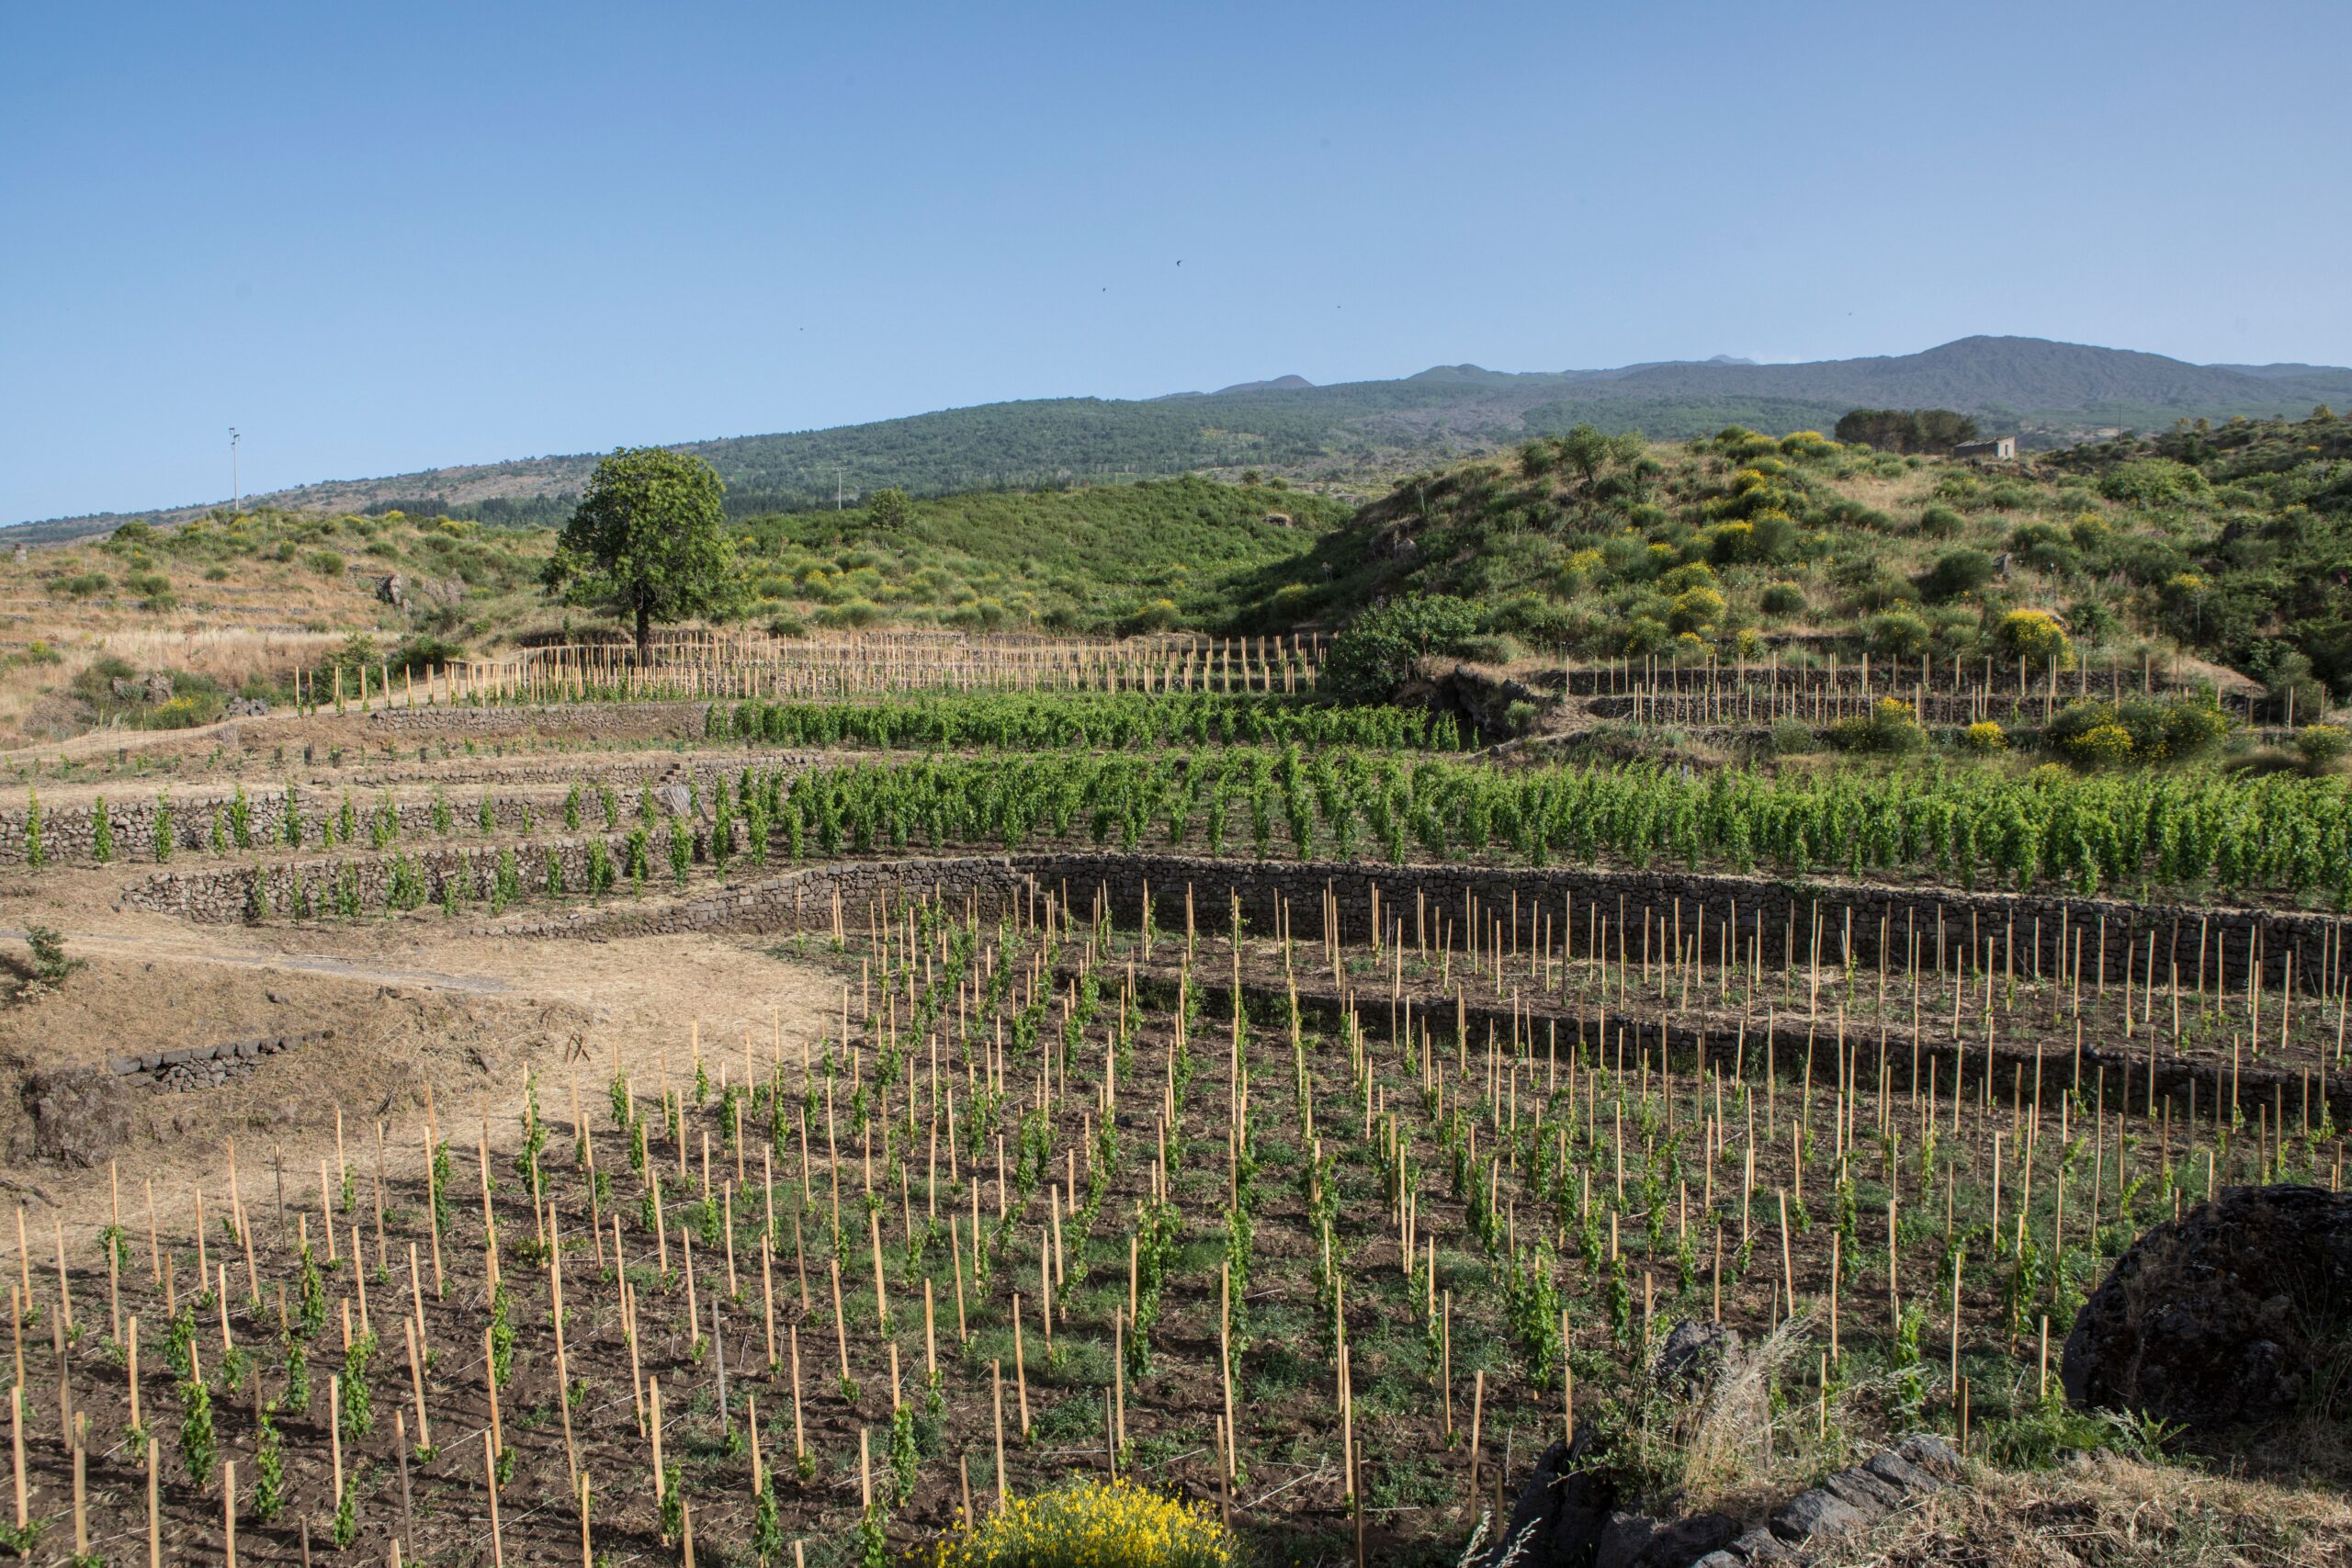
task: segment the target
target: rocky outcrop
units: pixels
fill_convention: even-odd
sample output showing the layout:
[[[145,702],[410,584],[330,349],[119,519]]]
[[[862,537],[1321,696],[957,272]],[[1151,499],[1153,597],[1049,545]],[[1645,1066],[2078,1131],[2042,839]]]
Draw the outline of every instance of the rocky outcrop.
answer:
[[[2352,1326],[2352,1196],[2300,1186],[2228,1189],[2181,1218],[2154,1226],[2127,1251],[2081,1310],[2064,1350],[2063,1377],[2067,1396],[2079,1406],[2136,1411],[2207,1432],[2245,1427],[2290,1416],[2307,1405]]]
[[[33,1122],[35,1151],[40,1156],[86,1168],[101,1165],[126,1145],[132,1133],[132,1089],[105,1066],[82,1066],[32,1075],[24,1085],[23,1100]]]
[[[1740,1521],[1725,1514],[1702,1510],[1662,1517],[1633,1508],[1589,1426],[1570,1445],[1555,1441],[1542,1456],[1508,1523],[1476,1561],[1476,1568],[1745,1568],[1747,1564],[1789,1560],[1801,1551],[1866,1526],[1917,1496],[1937,1490],[1960,1475],[1961,1457],[1940,1439],[1924,1433],[1826,1478],[1778,1508],[1764,1525],[1742,1533]],[[1673,1327],[1651,1367],[1652,1386],[1679,1401],[1701,1402],[1739,1348],[1738,1337],[1718,1325],[1685,1320]]]
[[[1796,1561],[1804,1551],[1873,1524],[1887,1514],[1960,1478],[1960,1455],[1933,1434],[1917,1434],[1799,1494],[1773,1513],[1767,1524],[1742,1533],[1737,1520],[1713,1511],[1664,1519],[1624,1509],[1601,1468],[1589,1428],[1571,1447],[1555,1441],[1541,1459],[1506,1528],[1477,1561],[1482,1568],[1748,1568],[1751,1564]]]
[[[1550,705],[1551,695],[1512,676],[1498,673],[1469,664],[1457,664],[1437,676],[1428,696],[1431,706],[1466,719],[1483,739],[1490,744],[1512,738],[1519,731],[1510,716],[1513,705],[1526,703],[1539,709]]]

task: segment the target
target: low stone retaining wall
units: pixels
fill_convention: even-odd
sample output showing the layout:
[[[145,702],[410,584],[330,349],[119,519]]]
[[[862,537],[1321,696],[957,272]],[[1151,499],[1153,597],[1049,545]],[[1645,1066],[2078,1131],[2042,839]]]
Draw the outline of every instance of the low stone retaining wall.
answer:
[[[650,739],[700,739],[711,703],[706,701],[595,703],[476,706],[468,705],[384,708],[366,716],[369,731],[379,736],[499,737],[531,735],[551,737],[579,735],[603,740]]]
[[[334,1038],[334,1029],[262,1037],[208,1047],[182,1048],[141,1055],[107,1057],[105,1066],[120,1081],[152,1086],[160,1092],[187,1092],[216,1087],[250,1071],[264,1058],[311,1043]]]
[[[1378,889],[1384,924],[1415,941],[1418,919],[1433,948],[1450,921],[1455,948],[1463,947],[1466,897],[1510,927],[1515,914],[1521,952],[1537,939],[1536,913],[1584,952],[1597,915],[1638,959],[1644,927],[1665,921],[1687,942],[1699,937],[1702,910],[1707,954],[1717,955],[1721,931],[1735,919],[1739,946],[1758,940],[1768,966],[1810,955],[1815,919],[1820,920],[1822,961],[1878,964],[1881,919],[1886,920],[1888,967],[1907,971],[1914,941],[1924,966],[1935,968],[1939,942],[1949,964],[1996,941],[2020,975],[2040,971],[2058,970],[2060,931],[2081,938],[2085,980],[2100,976],[2100,923],[2105,922],[2104,977],[2120,982],[2127,967],[2144,983],[2152,936],[2160,987],[2176,961],[2187,984],[2199,975],[2201,939],[2208,982],[2244,983],[2249,954],[2259,950],[2266,981],[2279,983],[2291,953],[2297,979],[2310,988],[2325,974],[2340,986],[2352,921],[2336,915],[1815,880],[1806,882],[1664,869],[1527,868],[1232,860],[1151,853],[1044,852],[1012,856],[1022,869],[1087,909],[1096,893],[1106,893],[1118,919],[1133,924],[1148,884],[1156,925],[1182,930],[1188,886],[1201,930],[1225,931],[1228,897],[1239,897],[1245,920],[1269,930],[1279,897],[1307,921],[1328,890],[1337,897],[1343,939],[1369,940],[1373,891]]]
[[[970,901],[989,919],[1041,890],[1011,856],[973,856],[875,862],[830,862],[778,875],[731,883],[652,909],[611,903],[540,920],[510,923],[499,928],[501,934],[555,937],[763,932],[831,929],[836,895],[845,929],[863,932],[869,916],[901,906],[908,897],[936,896],[956,906]]]
[[[1003,898],[1016,883],[1049,891],[1082,914],[1103,897],[1116,920],[1132,926],[1149,889],[1155,925],[1182,931],[1188,888],[1199,930],[1224,931],[1232,899],[1253,928],[1270,930],[1280,899],[1301,919],[1333,894],[1343,940],[1368,941],[1374,890],[1391,933],[1401,921],[1407,941],[1461,946],[1472,899],[1485,942],[1497,917],[1514,929],[1519,952],[1544,937],[1584,953],[1603,920],[1612,951],[1621,938],[1631,956],[1679,938],[1702,942],[1712,958],[1727,926],[1742,951],[1759,943],[1762,963],[1778,967],[1818,950],[1823,962],[1909,971],[1915,951],[1921,968],[1966,967],[1972,956],[2022,974],[2058,972],[2063,933],[2069,963],[2078,949],[2086,980],[2147,982],[2151,953],[2161,987],[2177,963],[2183,983],[2241,984],[2256,958],[2266,983],[2281,984],[2290,966],[2302,990],[2340,987],[2352,920],[2326,914],[1818,881],[1679,872],[1237,860],[1148,853],[1048,852],[829,863],[739,883],[636,917],[635,930],[799,929],[810,922],[811,895],[820,888],[827,924],[835,887],[861,926],[865,905],[927,889],[933,877],[954,897]],[[242,918],[254,870],[241,867],[154,877],[126,893],[126,902],[211,919]],[[430,847],[413,852],[436,876],[461,864],[473,875],[496,847]],[[352,857],[364,890],[382,886],[384,857]],[[546,845],[519,847],[535,867]],[[606,930],[628,912],[610,910],[597,923]],[[707,859],[707,835],[697,833],[695,858]],[[606,837],[616,855],[625,839]]]

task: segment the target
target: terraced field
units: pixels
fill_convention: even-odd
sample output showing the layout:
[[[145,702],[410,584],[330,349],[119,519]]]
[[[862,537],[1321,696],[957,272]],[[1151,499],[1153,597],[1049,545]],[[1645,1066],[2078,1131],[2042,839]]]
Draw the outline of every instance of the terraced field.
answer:
[[[16,1537],[45,1554],[189,1560],[360,1561],[865,1562],[933,1548],[971,1520],[1077,1475],[1122,1476],[1183,1497],[1270,1562],[1452,1562],[1500,1530],[1545,1450],[1576,1436],[1628,1503],[1766,1529],[1807,1486],[1928,1430],[1993,1476],[2086,1449],[2154,1452],[2166,1434],[2068,1405],[2058,1360],[2079,1309],[2141,1231],[2245,1183],[2342,1187],[2352,805],[2341,779],[1901,761],[1841,769],[1487,755],[1453,713],[1324,705],[1273,676],[1249,691],[912,692],[897,700],[490,701],[278,715],[143,750],[27,755],[0,826],[0,884],[21,927],[53,931],[0,1021],[13,1075],[6,1178],[19,1195]],[[1679,1397],[1657,1354],[1678,1324],[1737,1330],[1708,1400]],[[2233,1454],[2278,1464],[2311,1435],[2289,1422]]]

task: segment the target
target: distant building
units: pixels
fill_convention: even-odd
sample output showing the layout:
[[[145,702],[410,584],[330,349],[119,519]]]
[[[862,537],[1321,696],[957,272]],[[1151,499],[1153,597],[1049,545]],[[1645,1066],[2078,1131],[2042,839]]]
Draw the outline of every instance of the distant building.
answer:
[[[2002,436],[1984,440],[1963,442],[1955,446],[1952,454],[1955,457],[1994,460],[2010,460],[2016,458],[2016,438],[2012,436]]]

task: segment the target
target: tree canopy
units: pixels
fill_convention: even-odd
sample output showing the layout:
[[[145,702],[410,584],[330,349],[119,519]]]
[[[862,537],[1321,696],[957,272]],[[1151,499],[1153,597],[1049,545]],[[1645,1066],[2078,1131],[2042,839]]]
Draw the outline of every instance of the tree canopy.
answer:
[[[1943,409],[1907,410],[1857,408],[1841,416],[1835,428],[1835,438],[1842,443],[1862,443],[1880,450],[1905,453],[1949,454],[1957,444],[1978,438],[1978,422],[1963,413]]]
[[[1476,606],[1451,594],[1412,595],[1365,610],[1335,637],[1324,673],[1326,689],[1354,701],[1386,701],[1413,675],[1416,663],[1423,655],[1456,653],[1476,629]]]
[[[653,621],[672,622],[721,609],[733,590],[733,550],[725,530],[723,481],[703,458],[657,447],[619,448],[600,461],[544,572],[546,586],[570,602],[603,605],[633,625],[639,659],[645,660]]]

